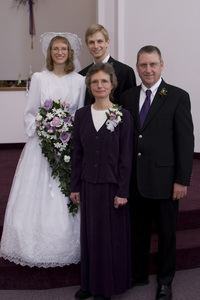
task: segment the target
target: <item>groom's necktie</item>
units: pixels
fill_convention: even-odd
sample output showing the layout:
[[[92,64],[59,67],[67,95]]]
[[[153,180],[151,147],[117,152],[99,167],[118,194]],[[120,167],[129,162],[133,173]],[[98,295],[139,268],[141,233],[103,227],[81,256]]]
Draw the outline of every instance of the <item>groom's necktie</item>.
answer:
[[[146,90],[146,98],[140,111],[140,128],[142,128],[142,126],[146,117],[147,114],[150,107],[151,102],[150,101],[151,94],[151,90]]]

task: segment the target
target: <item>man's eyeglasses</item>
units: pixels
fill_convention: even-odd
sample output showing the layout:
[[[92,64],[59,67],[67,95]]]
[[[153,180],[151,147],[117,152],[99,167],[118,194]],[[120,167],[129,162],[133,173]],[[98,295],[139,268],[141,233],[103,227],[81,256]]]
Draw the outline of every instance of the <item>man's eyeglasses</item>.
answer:
[[[154,62],[152,63],[147,64],[145,63],[139,63],[138,65],[141,69],[145,69],[149,66],[152,70],[153,69],[157,68],[160,64],[160,62],[158,63],[159,62]]]

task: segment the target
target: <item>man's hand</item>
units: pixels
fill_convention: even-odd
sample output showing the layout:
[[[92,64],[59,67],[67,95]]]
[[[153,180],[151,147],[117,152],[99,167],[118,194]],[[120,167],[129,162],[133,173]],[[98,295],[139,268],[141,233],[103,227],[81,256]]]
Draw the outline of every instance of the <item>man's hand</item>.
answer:
[[[180,184],[174,183],[173,198],[173,200],[177,200],[181,199],[187,195],[187,186],[184,186]]]

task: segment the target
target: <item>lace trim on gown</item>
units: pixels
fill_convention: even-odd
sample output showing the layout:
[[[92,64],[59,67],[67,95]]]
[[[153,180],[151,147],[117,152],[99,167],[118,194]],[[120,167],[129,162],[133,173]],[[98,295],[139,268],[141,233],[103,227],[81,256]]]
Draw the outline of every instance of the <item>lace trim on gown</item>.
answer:
[[[52,235],[48,237],[39,233],[35,235],[35,245],[31,237],[29,240],[26,230],[21,231],[21,236],[17,238],[15,232],[13,232],[13,228],[5,227],[4,230],[4,239],[12,241],[11,245],[2,243],[1,242],[1,246],[0,257],[20,265],[24,266],[35,267],[33,266],[46,268],[53,267],[61,267],[72,264],[77,264],[80,260],[80,238],[79,233],[75,234],[73,233],[69,237],[69,233],[65,240],[55,236],[52,239]],[[36,246],[37,240],[40,241],[40,244]]]

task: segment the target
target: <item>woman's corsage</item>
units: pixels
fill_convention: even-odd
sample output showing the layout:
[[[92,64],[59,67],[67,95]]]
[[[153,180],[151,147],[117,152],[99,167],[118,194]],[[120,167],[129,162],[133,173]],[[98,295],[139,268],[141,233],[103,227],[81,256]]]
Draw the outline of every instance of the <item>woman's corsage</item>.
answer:
[[[109,110],[108,108],[108,112],[106,112],[107,119],[106,123],[107,129],[111,131],[112,132],[113,132],[116,126],[120,123],[122,123],[122,117],[123,115],[121,111],[119,110],[121,110],[121,106],[119,106],[116,104],[114,104]]]
[[[166,96],[167,92],[166,88],[163,88],[159,93],[162,97],[165,96]]]
[[[35,120],[36,127],[36,131],[40,140],[40,145],[43,154],[47,159],[51,168],[52,172],[52,176],[55,180],[56,176],[59,179],[61,192],[67,197],[69,197],[70,193],[71,160],[72,144],[73,124],[74,116],[69,113],[70,102],[62,102],[58,99],[47,99],[42,107],[39,108],[38,113]],[[69,211],[73,216],[77,213],[78,207],[69,199],[69,204],[68,202]]]

